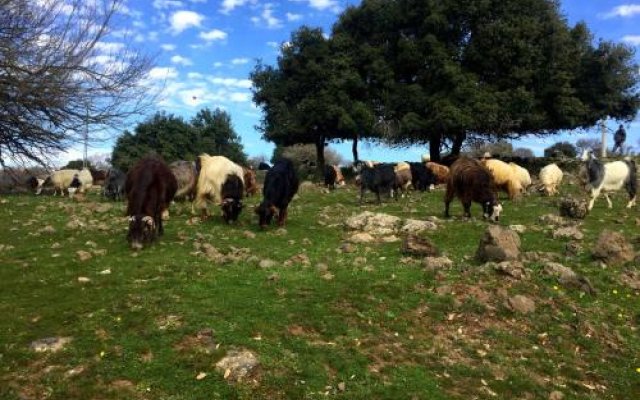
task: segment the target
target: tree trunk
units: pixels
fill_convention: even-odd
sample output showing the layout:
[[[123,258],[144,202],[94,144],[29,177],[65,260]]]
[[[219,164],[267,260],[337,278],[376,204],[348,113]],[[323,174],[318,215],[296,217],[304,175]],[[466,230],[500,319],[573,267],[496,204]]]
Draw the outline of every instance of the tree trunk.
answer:
[[[324,151],[325,147],[325,140],[324,136],[320,135],[317,139],[315,144],[316,146],[316,152],[317,166],[316,175],[317,179],[321,180],[323,179],[325,163]]]
[[[451,153],[452,155],[457,156],[460,154],[462,146],[467,137],[466,132],[462,132],[455,135],[453,141]]]
[[[353,140],[352,147],[352,151],[354,163],[356,163],[359,161],[358,150],[358,143],[359,135],[356,134]]]
[[[430,139],[430,146],[429,150],[430,156],[431,161],[436,162],[440,161],[440,150],[442,139],[442,135],[440,134],[433,134]]]

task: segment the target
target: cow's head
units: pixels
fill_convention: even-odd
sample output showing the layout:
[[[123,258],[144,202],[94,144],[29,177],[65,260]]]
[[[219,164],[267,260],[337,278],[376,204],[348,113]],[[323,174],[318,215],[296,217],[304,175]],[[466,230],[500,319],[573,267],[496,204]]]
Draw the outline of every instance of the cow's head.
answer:
[[[136,215],[128,217],[129,225],[129,230],[127,238],[130,244],[132,249],[137,250],[141,249],[146,243],[150,243],[155,238],[156,226],[154,219],[150,216]]]
[[[492,221],[497,222],[501,213],[503,209],[501,204],[495,200],[493,201],[488,201],[483,204],[483,216],[485,219],[488,218]]]
[[[243,208],[243,204],[241,200],[232,198],[224,198],[221,205],[223,215],[223,219],[228,223],[231,221],[236,221]]]
[[[263,201],[255,210],[256,214],[258,214],[259,218],[259,224],[261,228],[264,228],[270,224],[277,210],[274,205],[269,205]]]

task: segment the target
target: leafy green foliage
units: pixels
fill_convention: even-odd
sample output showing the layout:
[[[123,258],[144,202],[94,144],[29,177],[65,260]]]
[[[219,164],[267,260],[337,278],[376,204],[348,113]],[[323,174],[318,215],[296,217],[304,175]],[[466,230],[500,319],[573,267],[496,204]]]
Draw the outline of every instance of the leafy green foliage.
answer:
[[[177,160],[194,160],[199,154],[206,153],[213,155],[223,155],[235,162],[242,164],[246,163],[246,159],[240,139],[233,129],[229,114],[219,109],[212,111],[207,108],[199,111],[189,124],[181,118],[165,113],[158,113],[147,120],[137,125],[133,133],[126,131],[117,139],[112,155],[112,164],[125,171],[138,160],[147,154],[156,154],[162,156],[167,163]]]
[[[544,150],[544,157],[562,157],[575,158],[577,155],[577,151],[576,147],[572,144],[568,142],[557,142]]]
[[[79,170],[83,169],[84,164],[83,160],[73,160],[68,162],[65,166],[61,167],[61,169],[74,169]],[[93,165],[88,160],[87,164],[87,168],[93,168]]]

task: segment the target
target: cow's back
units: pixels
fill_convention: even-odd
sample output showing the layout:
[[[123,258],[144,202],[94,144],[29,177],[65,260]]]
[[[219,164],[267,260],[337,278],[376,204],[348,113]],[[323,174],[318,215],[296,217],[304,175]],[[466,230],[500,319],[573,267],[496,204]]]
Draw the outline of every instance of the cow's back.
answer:
[[[265,179],[263,190],[264,198],[268,200],[277,206],[281,206],[289,203],[298,190],[299,182],[295,170],[291,161],[287,159],[282,159],[277,161],[267,173]]]

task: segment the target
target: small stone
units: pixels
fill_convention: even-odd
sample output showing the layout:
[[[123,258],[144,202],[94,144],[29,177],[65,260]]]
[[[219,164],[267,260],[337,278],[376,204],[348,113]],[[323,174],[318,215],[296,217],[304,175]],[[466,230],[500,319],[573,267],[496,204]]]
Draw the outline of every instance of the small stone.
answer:
[[[344,392],[346,390],[346,386],[345,382],[339,382],[337,386],[339,391]]]
[[[371,235],[367,233],[363,232],[359,232],[352,235],[348,240],[353,243],[367,243],[375,241],[375,238]]]
[[[200,380],[204,379],[207,375],[205,372],[201,372],[196,376],[196,380]]]
[[[259,267],[265,269],[274,267],[277,263],[275,261],[268,259],[264,259],[259,262]]]
[[[584,234],[575,226],[566,226],[557,229],[553,231],[552,235],[554,239],[561,238],[567,238],[577,240],[581,240],[584,238]]]
[[[526,296],[522,295],[515,295],[517,296],[510,297],[507,301],[507,306],[512,310],[519,313],[524,314],[535,312],[536,308],[534,301]]]
[[[605,229],[601,233],[593,249],[593,258],[602,261],[608,265],[621,264],[634,260],[635,256],[634,250],[632,246],[621,233]]]
[[[216,369],[223,373],[224,379],[237,382],[242,380],[252,374],[260,364],[259,360],[255,354],[248,350],[243,349],[241,350],[232,350],[227,355],[216,363]]]
[[[520,234],[524,233],[526,231],[526,227],[523,225],[510,225],[509,228],[510,229]]]
[[[493,266],[494,270],[500,273],[511,277],[518,280],[526,278],[526,273],[524,265],[518,261],[505,261],[497,264]]]
[[[409,235],[403,240],[401,248],[402,253],[415,256],[427,256],[431,257],[439,255],[439,250],[429,239],[414,235]]]
[[[254,239],[256,236],[257,235],[253,232],[245,230],[244,232],[243,230],[243,236],[249,239]]]
[[[80,261],[86,261],[92,258],[92,254],[86,251],[85,251],[80,250],[76,252],[76,254],[78,257]]]
[[[64,349],[65,345],[71,342],[72,338],[68,337],[49,337],[41,339],[31,342],[30,347],[33,351],[38,352],[45,352],[49,351],[52,352],[56,352]]]
[[[48,225],[44,227],[39,231],[42,233],[48,234],[52,234],[56,232],[56,230],[53,226],[49,225]]]
[[[86,277],[78,277],[77,280],[79,283],[87,283],[91,281],[90,278]]]
[[[509,260],[517,260],[520,254],[520,238],[516,232],[498,225],[491,225],[486,229],[477,249],[476,255],[476,259],[482,262],[492,261],[499,262]]]
[[[350,243],[343,243],[340,247],[340,251],[344,253],[352,253],[356,251],[356,249],[354,245]]]
[[[423,263],[425,270],[430,271],[434,271],[438,270],[451,268],[453,265],[453,261],[444,255],[439,257],[427,257],[423,259]]]
[[[558,391],[552,391],[549,396],[549,400],[562,400],[564,399],[564,395],[562,392]]]

